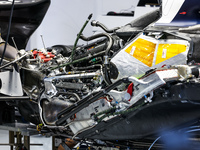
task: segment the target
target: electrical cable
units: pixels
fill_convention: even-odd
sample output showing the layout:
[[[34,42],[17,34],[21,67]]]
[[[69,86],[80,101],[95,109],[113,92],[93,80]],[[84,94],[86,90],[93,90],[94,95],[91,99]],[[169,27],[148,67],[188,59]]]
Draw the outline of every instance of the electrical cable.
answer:
[[[155,140],[154,141],[150,146],[148,149],[148,150],[152,150],[151,149],[156,142],[162,137],[160,136]],[[196,128],[198,129],[194,129],[186,131],[185,133],[189,133],[193,132],[200,131],[200,128]],[[196,126],[194,127],[198,127],[200,126]]]
[[[195,105],[200,105],[200,103],[192,101],[187,99],[188,102]]]
[[[198,129],[193,129],[185,132],[187,133],[196,132],[196,131],[200,131],[199,127]]]
[[[73,62],[73,59],[76,47],[79,39],[82,33],[89,21],[92,17],[93,14],[90,14],[88,17],[88,18],[81,29],[78,35],[77,36],[76,40],[73,47],[70,57],[71,58],[71,62]]]
[[[152,150],[151,149],[156,142],[161,138],[161,136],[157,138],[151,145],[148,149],[148,150]]]
[[[14,8],[14,4],[15,0],[13,0],[12,3],[10,16],[9,20],[8,29],[6,40],[4,48],[0,62],[0,67],[3,61],[6,49],[8,42],[8,40],[10,32],[11,25],[13,12]]]

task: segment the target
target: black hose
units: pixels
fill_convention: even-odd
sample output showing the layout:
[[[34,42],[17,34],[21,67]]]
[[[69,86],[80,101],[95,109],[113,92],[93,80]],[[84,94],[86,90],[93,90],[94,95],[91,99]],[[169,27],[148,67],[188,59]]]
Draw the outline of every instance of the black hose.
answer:
[[[109,42],[109,43],[105,51],[106,51],[106,55],[108,55],[109,51],[111,48],[113,44],[113,40],[111,36],[112,35],[110,35],[106,33],[101,33],[88,37],[86,37],[82,35],[80,35],[80,38],[85,41],[89,41],[102,37],[107,37]]]
[[[105,79],[107,84],[109,85],[112,84],[112,83],[109,76],[108,69],[109,65],[107,64],[105,64],[103,68],[103,71],[105,75]]]
[[[91,23],[92,26],[101,27],[105,32],[109,33],[113,33],[117,30],[121,28],[120,27],[112,28],[114,29],[109,29],[104,25],[101,23],[97,21],[93,20]]]
[[[14,4],[15,0],[13,0],[12,3],[11,11],[9,20],[8,29],[6,40],[4,48],[0,62],[0,67],[3,61],[6,49],[8,42],[8,40],[10,32],[11,25],[13,12],[14,8]]]
[[[109,65],[109,59],[108,61],[109,52],[113,44],[113,40],[111,36],[109,34],[105,33],[99,33],[101,34],[97,34],[89,37],[86,37],[82,35],[79,37],[83,40],[88,41],[101,37],[105,37],[104,36],[108,38],[109,42],[109,43],[105,51],[104,61],[104,65],[103,69],[105,76],[105,80],[108,85],[112,84],[111,80],[110,79],[108,71]]]
[[[84,47],[84,49],[88,49],[90,50],[86,50],[88,51],[84,53],[79,55],[74,56],[74,60],[80,59],[84,57],[88,57],[86,56],[90,55],[88,56],[93,55],[95,54],[103,51],[107,46],[107,42],[104,41],[104,43],[97,43],[89,47]],[[106,55],[104,54],[106,53],[102,54],[102,55]],[[107,38],[104,39],[107,40]]]

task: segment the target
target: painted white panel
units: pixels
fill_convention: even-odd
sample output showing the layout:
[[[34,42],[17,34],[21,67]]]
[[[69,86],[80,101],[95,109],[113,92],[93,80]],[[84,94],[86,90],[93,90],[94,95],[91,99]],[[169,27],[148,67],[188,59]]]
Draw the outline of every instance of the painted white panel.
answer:
[[[162,16],[157,22],[158,23],[170,23],[178,12],[185,0],[163,0],[163,3]]]
[[[9,131],[4,130],[0,130],[0,143],[3,144],[1,143],[8,144],[9,142],[9,138],[8,134],[9,136]],[[0,150],[10,150],[10,147],[8,146],[0,146]]]
[[[67,45],[69,44],[73,44],[75,40],[77,35],[85,21],[88,17],[90,13],[94,13],[94,17],[95,15],[94,5],[95,1],[91,0],[84,0],[84,2],[80,0],[72,0],[74,1],[68,0],[52,0],[51,3],[50,7],[42,23],[36,31],[31,37],[29,41],[27,49],[39,48],[43,48],[42,40],[40,35],[43,35],[45,46],[48,47],[57,44],[63,44]],[[86,28],[83,33],[87,35],[91,35],[92,34],[92,30],[89,24]]]
[[[68,0],[52,0],[50,7],[41,25],[31,37],[28,43],[27,50],[35,48],[43,48],[42,40],[40,35],[44,35],[43,36],[46,48],[47,47],[59,44],[69,45],[73,45],[77,35],[85,22],[89,14],[93,13],[93,16],[91,20],[97,20],[105,24],[109,28],[121,26],[127,24],[137,17],[118,17],[104,16],[109,11],[114,11],[118,12],[125,11],[134,11],[139,0],[94,0],[72,0],[74,1]],[[88,24],[83,32],[84,36],[90,36],[94,33],[95,29],[88,22]],[[145,9],[139,10],[138,9],[134,16],[140,16],[146,13],[149,7]],[[79,39],[79,44],[86,43]]]

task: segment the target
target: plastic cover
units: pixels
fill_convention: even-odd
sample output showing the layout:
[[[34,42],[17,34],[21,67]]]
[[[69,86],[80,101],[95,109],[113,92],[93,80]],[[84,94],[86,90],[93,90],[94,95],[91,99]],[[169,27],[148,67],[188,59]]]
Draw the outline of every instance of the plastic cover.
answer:
[[[172,41],[171,39],[167,40],[166,39],[158,40],[154,38],[143,35],[139,35],[136,39],[132,41],[122,49],[119,53],[114,56],[111,60],[117,67],[119,72],[119,75],[117,79],[119,79],[126,76],[133,76],[137,78],[140,77],[147,71],[154,68],[160,68],[164,66],[175,65],[181,65],[186,64],[187,60],[187,55],[189,48],[189,42],[185,40],[173,39]]]

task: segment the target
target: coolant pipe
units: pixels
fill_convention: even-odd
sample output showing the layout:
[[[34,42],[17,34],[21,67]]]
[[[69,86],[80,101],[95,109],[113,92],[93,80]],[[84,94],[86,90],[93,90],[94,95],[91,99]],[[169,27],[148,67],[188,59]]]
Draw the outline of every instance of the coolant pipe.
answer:
[[[83,40],[88,41],[101,37],[106,36],[108,38],[109,42],[109,43],[105,51],[104,61],[104,65],[105,81],[108,86],[109,85],[113,83],[111,82],[108,74],[108,68],[109,62],[108,58],[109,52],[113,44],[113,40],[111,36],[109,34],[105,33],[99,33],[101,34],[97,34],[90,37],[86,37],[82,35],[79,37]]]
[[[104,79],[105,77],[105,81],[107,85],[113,84],[112,83],[109,77],[108,72],[108,64],[104,64],[104,68],[103,68],[105,76]]]
[[[110,85],[101,91],[100,91],[96,94],[93,96],[89,98],[88,97],[88,96],[84,98],[78,102],[74,105],[72,105],[69,107],[65,109],[56,116],[59,118],[61,118],[57,120],[56,124],[57,126],[62,125],[66,122],[66,120],[72,116],[76,113],[78,112],[92,103],[107,93],[111,90],[115,88],[121,84],[123,83],[127,83],[129,82],[128,78],[123,78]],[[66,113],[68,114],[65,114]],[[61,117],[62,116],[64,117]]]
[[[101,33],[88,37],[86,37],[82,35],[80,35],[80,38],[85,41],[89,41],[93,40],[97,38],[103,37],[107,37],[109,41],[109,43],[105,51],[106,51],[106,55],[108,55],[109,51],[111,48],[113,44],[113,40],[111,36],[109,34],[105,33]]]
[[[104,50],[107,45],[107,44],[104,40],[104,43],[96,43],[90,47],[86,47],[87,50],[88,48],[90,49],[86,51],[88,52],[82,53],[84,54],[74,56],[74,60],[80,59],[84,57],[87,57],[89,55],[93,55],[100,52],[104,51]],[[99,56],[105,55],[105,53],[101,53],[103,54]],[[108,39],[106,38],[105,38],[106,40]],[[91,49],[90,50],[91,47],[93,48]],[[87,46],[89,46],[88,44]],[[94,46],[94,49],[93,47]]]
[[[0,97],[0,101],[8,101],[12,100],[16,101],[17,100],[22,101],[23,100],[27,101],[30,100],[30,97],[26,96],[8,96],[10,97],[6,96],[2,96],[4,97]]]
[[[120,27],[112,28],[114,29],[109,29],[104,25],[98,21],[93,20],[91,23],[92,26],[101,27],[105,32],[109,33],[113,33],[117,30],[121,28]]]

